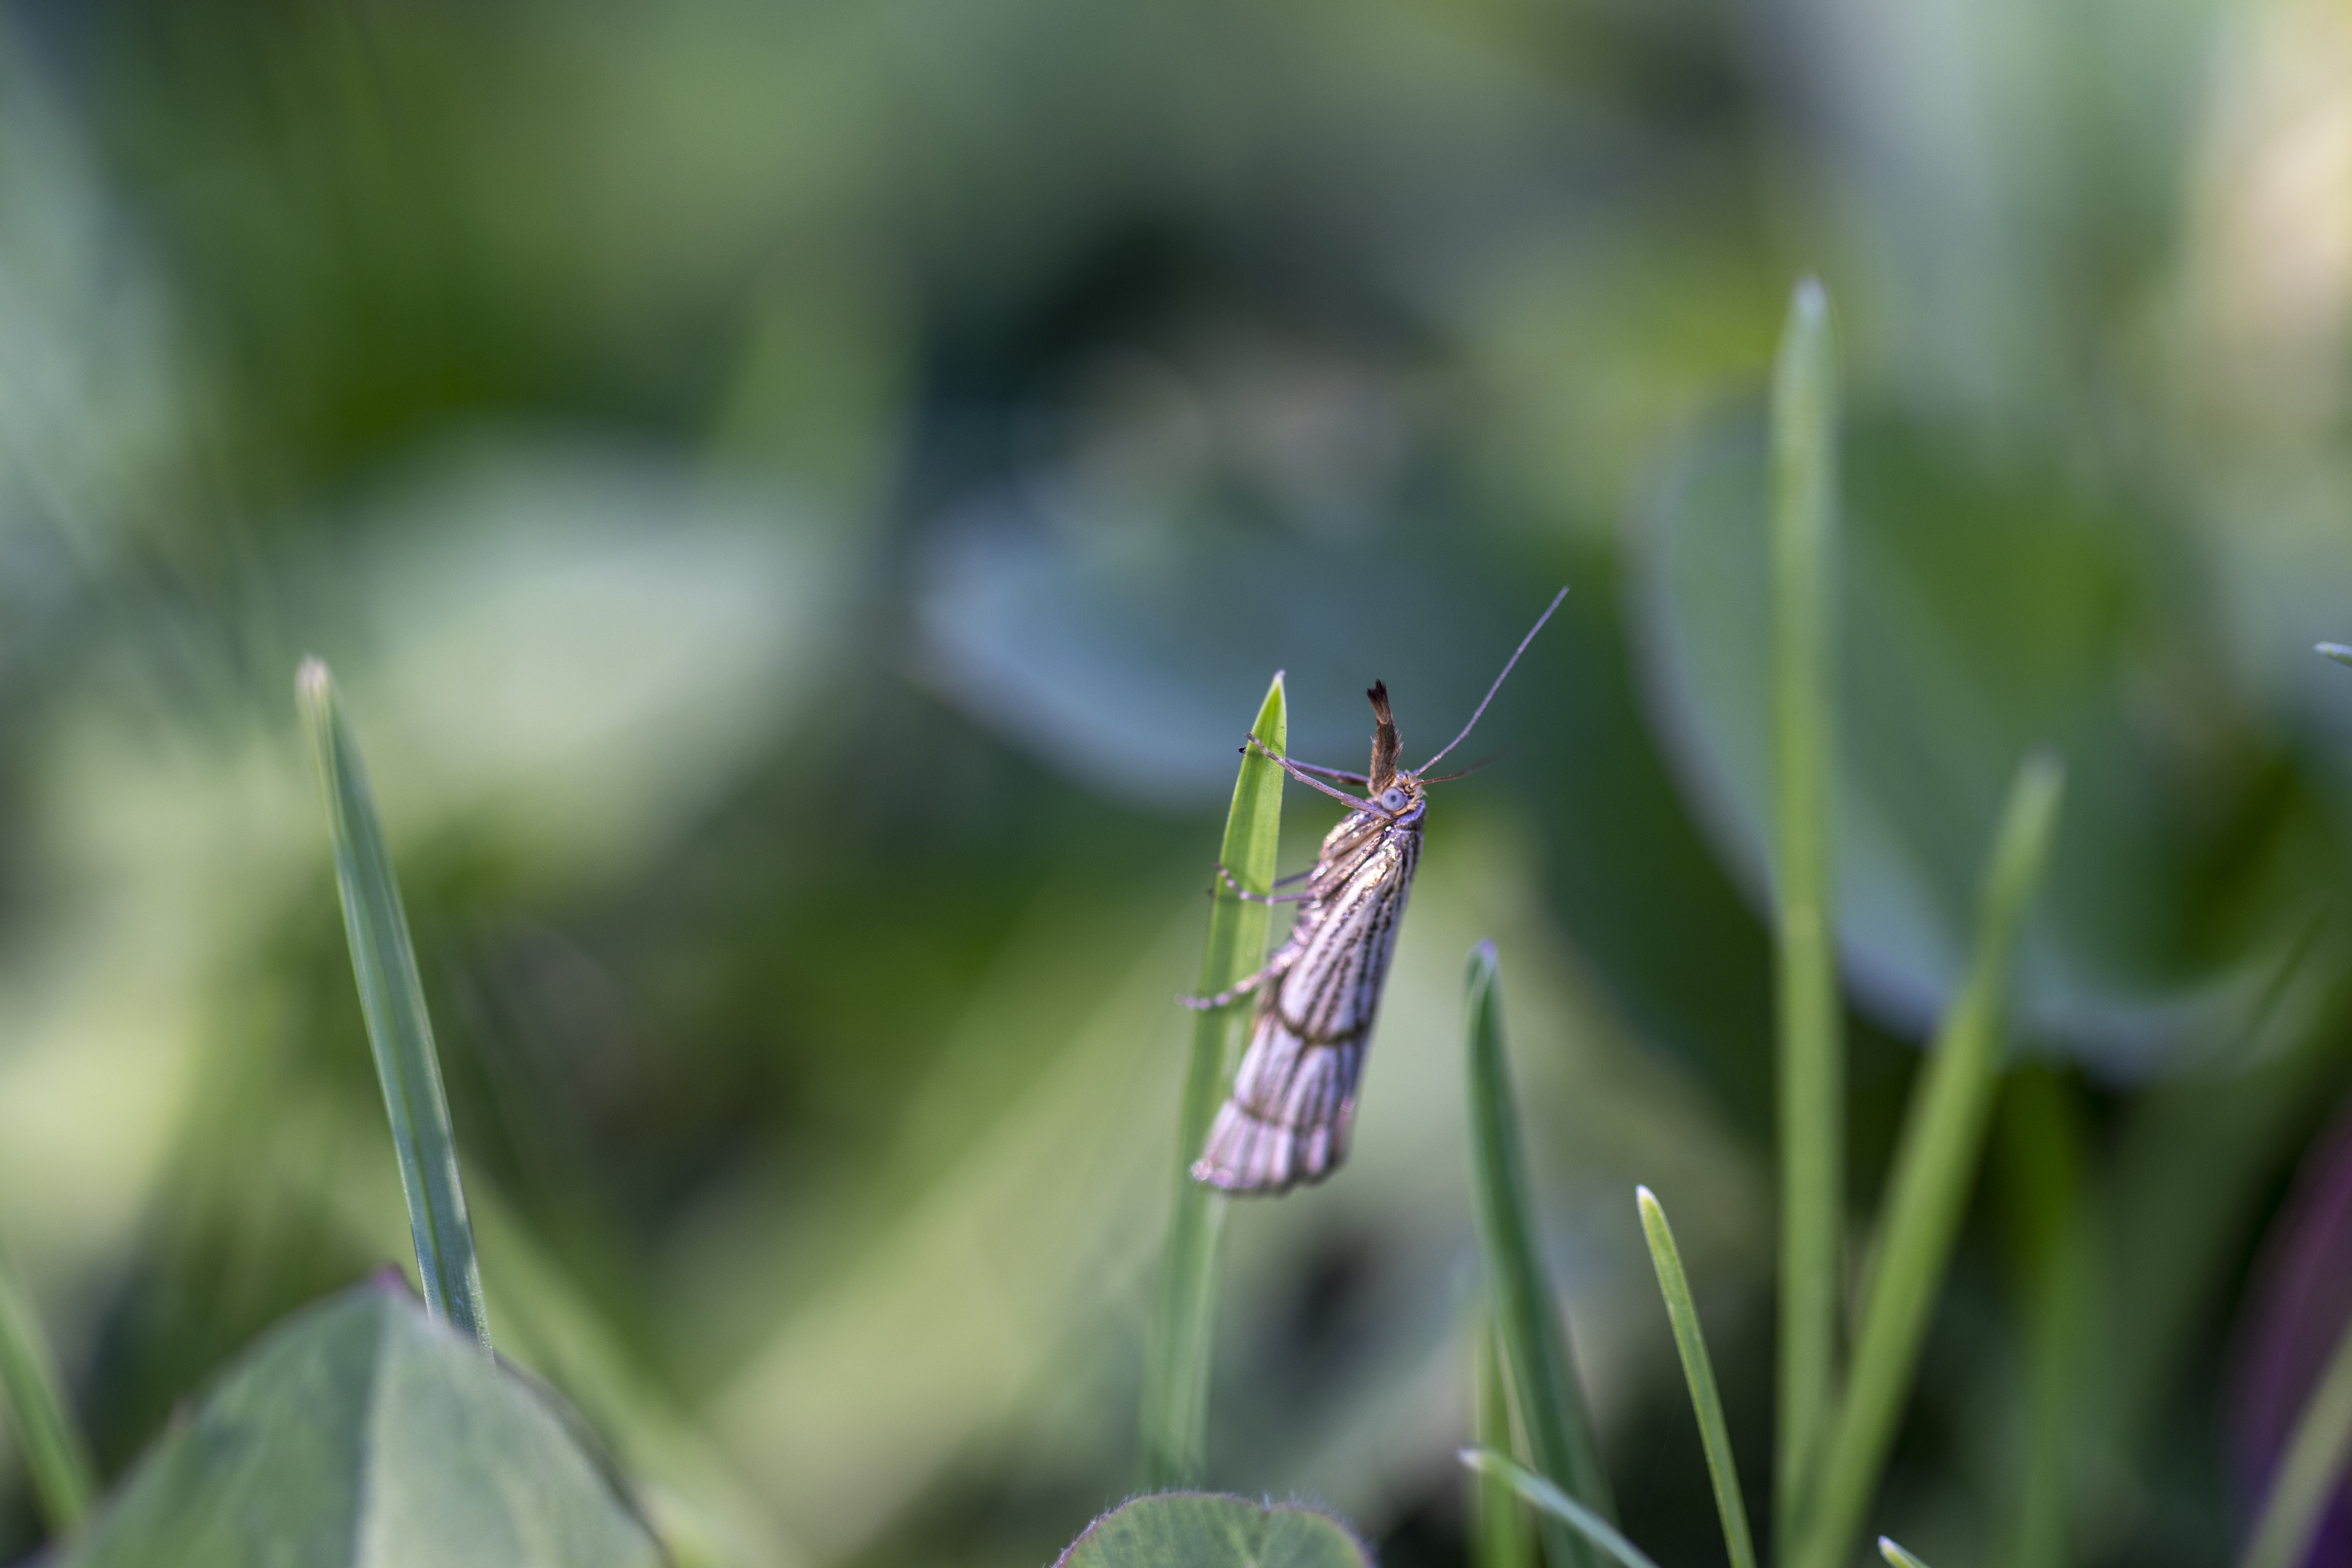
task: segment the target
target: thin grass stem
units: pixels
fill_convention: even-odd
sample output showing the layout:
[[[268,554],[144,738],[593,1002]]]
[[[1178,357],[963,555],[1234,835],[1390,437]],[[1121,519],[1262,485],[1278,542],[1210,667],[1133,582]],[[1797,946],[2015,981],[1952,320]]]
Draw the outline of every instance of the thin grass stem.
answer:
[[[2305,1559],[2315,1535],[2352,1458],[2352,1323],[2347,1323],[2338,1339],[2322,1377],[2301,1413],[2239,1563],[2241,1568],[2294,1568]]]
[[[1696,1415],[1731,1568],[1757,1568],[1757,1559],[1718,1390],[1679,1252],[1662,1206],[1646,1186],[1637,1187],[1637,1204]]]
[[[95,1492],[94,1475],[86,1443],[66,1403],[53,1357],[29,1295],[5,1248],[0,1248],[0,1405],[14,1420],[43,1519],[54,1533],[63,1535],[82,1519]]]
[[[1895,1158],[1874,1267],[1864,1293],[1851,1379],[1825,1451],[1813,1514],[1801,1524],[1800,1568],[1836,1568],[1843,1563],[1881,1475],[1981,1153],[2002,1056],[2004,1007],[2012,953],[2022,918],[2045,866],[2063,792],[2063,769],[2054,758],[2038,753],[2021,763],[2003,810],[1981,898],[1972,965],[1941,1026],[1911,1101]]]
[[[1880,1554],[1890,1568],[1928,1568],[1924,1562],[1888,1537],[1879,1536],[1877,1543]]]
[[[1515,1100],[1504,1053],[1497,958],[1491,942],[1473,949],[1468,969],[1465,1026],[1471,1137],[1480,1235],[1502,1356],[1533,1467],[1602,1520],[1613,1518],[1613,1505],[1558,1308],[1537,1242],[1519,1148]],[[1554,1568],[1573,1568],[1591,1562],[1590,1546],[1556,1527],[1547,1531]]]
[[[1231,1068],[1254,1004],[1246,1000],[1197,1016],[1180,1116],[1174,1197],[1160,1295],[1148,1343],[1140,1431],[1145,1487],[1162,1489],[1197,1484],[1202,1473],[1227,1198],[1189,1175],[1229,1083]],[[1284,774],[1264,752],[1253,747],[1244,752],[1220,852],[1220,860],[1242,888],[1262,895],[1271,892],[1276,869]],[[1199,981],[1200,995],[1219,994],[1260,967],[1266,948],[1270,909],[1238,897],[1221,878],[1214,879],[1208,934]],[[1271,682],[1251,731],[1267,752],[1286,755],[1286,688],[1279,671]]]
[[[1535,1568],[1534,1542],[1524,1506],[1508,1479],[1486,1468],[1474,1469],[1474,1568]],[[1517,1454],[1521,1447],[1514,1439],[1508,1390],[1491,1306],[1488,1302],[1478,1314],[1475,1339],[1476,1437],[1479,1447],[1497,1453]]]
[[[489,1349],[490,1342],[479,1272],[437,1056],[399,889],[355,742],[345,721],[333,679],[323,663],[311,658],[301,667],[297,687],[314,751],[331,828],[339,889],[361,1001],[395,1146],[426,1308]]]
[[[1520,1466],[1500,1453],[1486,1448],[1466,1448],[1461,1451],[1462,1460],[1473,1469],[1502,1478],[1523,1498],[1544,1513],[1626,1568],[1656,1568],[1656,1564],[1607,1520],[1562,1491],[1549,1480]]]
[[[1807,277],[1793,292],[1778,354],[1771,399],[1775,929],[1778,952],[1779,1119],[1781,1220],[1776,1521],[1784,1561],[1828,1418],[1835,1378],[1840,1237],[1843,1207],[1844,1072],[1835,942],[1830,802],[1834,756],[1832,619],[1836,473],[1837,387],[1828,297],[1817,280]]]

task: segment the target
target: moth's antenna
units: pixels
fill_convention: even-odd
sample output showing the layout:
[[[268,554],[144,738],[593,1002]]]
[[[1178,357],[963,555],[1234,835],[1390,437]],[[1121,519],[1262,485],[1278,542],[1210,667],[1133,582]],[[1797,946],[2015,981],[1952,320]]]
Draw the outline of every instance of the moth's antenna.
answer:
[[[1477,773],[1513,752],[1507,750],[1492,753],[1465,768],[1451,774],[1423,778],[1422,783],[1428,784],[1455,781]]]
[[[1563,586],[1522,640],[1463,730],[1454,739],[1415,771],[1417,774],[1423,773],[1466,739],[1527,648],[1565,597],[1569,588]]]

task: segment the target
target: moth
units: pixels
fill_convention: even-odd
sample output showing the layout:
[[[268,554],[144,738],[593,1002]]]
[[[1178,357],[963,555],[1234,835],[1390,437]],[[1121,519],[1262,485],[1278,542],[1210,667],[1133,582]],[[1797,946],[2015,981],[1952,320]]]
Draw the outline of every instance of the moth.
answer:
[[[1418,769],[1400,770],[1401,740],[1383,682],[1367,691],[1377,721],[1368,773],[1358,773],[1305,763],[1274,752],[1253,734],[1245,743],[1297,780],[1348,805],[1349,813],[1325,837],[1301,892],[1263,895],[1244,889],[1222,863],[1216,868],[1226,888],[1245,900],[1300,906],[1286,940],[1265,967],[1213,996],[1181,998],[1187,1006],[1203,1010],[1224,1006],[1254,992],[1257,997],[1249,1046],[1191,1173],[1198,1181],[1234,1194],[1275,1195],[1328,1176],[1346,1158],[1366,1045],[1388,975],[1397,930],[1422,853],[1427,785],[1465,775],[1428,776],[1428,770],[1467,738],[1522,655],[1567,594],[1563,587],[1522,640],[1460,733]],[[1364,795],[1352,795],[1326,780],[1361,786]]]

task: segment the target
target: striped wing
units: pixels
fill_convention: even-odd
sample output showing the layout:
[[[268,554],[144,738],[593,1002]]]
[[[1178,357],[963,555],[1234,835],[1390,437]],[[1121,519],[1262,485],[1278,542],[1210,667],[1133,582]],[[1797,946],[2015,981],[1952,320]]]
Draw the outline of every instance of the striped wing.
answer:
[[[1234,1193],[1275,1194],[1328,1175],[1345,1158],[1365,1047],[1379,1004],[1422,842],[1418,828],[1392,828],[1326,895],[1306,908],[1289,937],[1277,979],[1269,982],[1255,1018],[1251,1042],[1192,1174],[1200,1181]]]

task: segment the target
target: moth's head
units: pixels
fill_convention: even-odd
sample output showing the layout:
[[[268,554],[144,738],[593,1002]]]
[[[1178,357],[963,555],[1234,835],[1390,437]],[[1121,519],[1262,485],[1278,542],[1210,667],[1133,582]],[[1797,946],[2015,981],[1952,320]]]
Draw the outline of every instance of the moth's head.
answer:
[[[1418,815],[1423,800],[1423,786],[1418,774],[1400,771],[1397,765],[1401,751],[1401,742],[1383,682],[1377,682],[1367,691],[1377,719],[1366,794],[1372,803],[1391,818]]]

